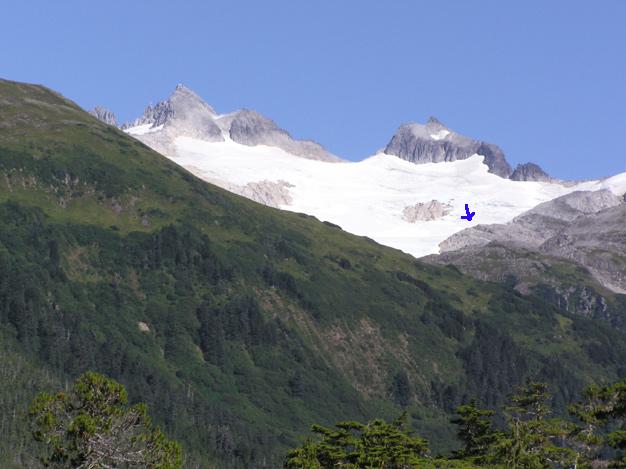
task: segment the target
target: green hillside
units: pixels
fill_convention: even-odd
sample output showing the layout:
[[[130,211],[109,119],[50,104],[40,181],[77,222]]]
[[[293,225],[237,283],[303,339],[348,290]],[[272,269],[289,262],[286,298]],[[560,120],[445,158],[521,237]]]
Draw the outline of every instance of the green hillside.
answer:
[[[457,405],[475,395],[485,406],[499,406],[515,386],[530,376],[551,383],[557,407],[580,391],[587,381],[609,382],[626,375],[625,335],[605,323],[566,313],[534,296],[522,296],[501,285],[476,281],[453,268],[432,266],[311,217],[268,208],[205,183],[117,129],[103,124],[63,97],[43,87],[0,81],[0,332],[4,382],[1,386],[0,464],[26,464],[32,451],[22,420],[30,397],[38,390],[69,382],[87,369],[103,373],[127,385],[130,397],[147,403],[157,422],[183,444],[188,458],[185,467],[274,467],[314,422],[328,424],[343,419],[394,418],[407,408],[413,427],[430,440],[435,451],[451,449],[448,414]]]
[[[574,261],[545,254],[535,251],[496,242],[477,248],[447,252],[443,254],[426,256],[421,260],[436,265],[454,265],[462,272],[476,278],[501,283],[517,290],[524,294],[531,293],[554,305],[560,311],[590,317],[597,320],[606,321],[616,328],[626,332],[626,295],[613,292],[599,283],[585,266]]]

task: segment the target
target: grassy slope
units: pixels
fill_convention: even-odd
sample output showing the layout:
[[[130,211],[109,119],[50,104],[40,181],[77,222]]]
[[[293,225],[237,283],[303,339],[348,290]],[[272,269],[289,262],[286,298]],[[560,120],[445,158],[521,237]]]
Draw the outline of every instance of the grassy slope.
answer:
[[[187,447],[190,467],[220,460],[219,465],[272,467],[283,450],[313,422],[380,415],[393,416],[403,407],[410,409],[415,427],[442,449],[451,446],[445,412],[472,394],[494,406],[525,376],[535,375],[552,381],[559,400],[566,399],[586,381],[617,378],[626,360],[623,336],[602,324],[561,313],[534,297],[523,298],[504,288],[466,278],[453,269],[428,266],[404,254],[324,224],[311,217],[270,209],[206,184],[118,130],[102,124],[65,99],[43,87],[0,81],[0,319],[5,335],[20,344],[16,352],[65,380],[89,368],[105,372],[127,384],[133,397],[148,402],[159,421]],[[138,321],[148,324],[149,332],[139,330]]]
[[[454,264],[463,272],[476,278],[497,282],[513,287],[525,293],[529,292],[551,303],[559,310],[567,313],[578,314],[609,322],[614,327],[626,331],[626,295],[617,294],[602,286],[584,266],[573,261],[542,254],[536,251],[495,243],[480,248],[450,252],[440,255],[434,255],[423,258],[424,261],[436,265]]]

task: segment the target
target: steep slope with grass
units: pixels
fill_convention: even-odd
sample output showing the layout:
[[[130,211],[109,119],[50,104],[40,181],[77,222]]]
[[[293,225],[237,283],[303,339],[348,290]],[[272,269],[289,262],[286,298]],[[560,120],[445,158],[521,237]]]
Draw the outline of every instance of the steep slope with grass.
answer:
[[[454,265],[464,273],[479,279],[497,282],[512,288],[524,295],[531,294],[538,296],[551,303],[560,311],[576,314],[608,322],[615,327],[626,330],[626,295],[615,293],[601,284],[583,264],[526,248],[498,242],[492,242],[486,246],[472,247],[425,257],[421,260],[437,265]]]
[[[146,402],[169,436],[181,440],[187,455],[186,467],[275,467],[285,451],[314,422],[330,423],[343,418],[396,417],[403,408],[410,411],[413,426],[438,449],[448,449],[448,412],[471,395],[490,407],[497,405],[528,375],[551,382],[559,405],[590,381],[614,380],[625,374],[626,350],[624,335],[605,324],[562,312],[533,296],[522,297],[509,289],[463,276],[455,269],[425,265],[411,257],[307,216],[268,208],[207,184],[112,126],[105,125],[59,95],[43,87],[0,80],[0,335],[13,356],[31,365],[22,372],[64,382],[87,370],[102,372],[127,385],[131,397]],[[16,429],[17,415],[24,412],[29,398],[19,389],[2,386],[0,399],[17,409],[11,424],[0,427],[14,459],[30,452],[25,433]],[[32,379],[30,392],[49,385],[44,378]]]

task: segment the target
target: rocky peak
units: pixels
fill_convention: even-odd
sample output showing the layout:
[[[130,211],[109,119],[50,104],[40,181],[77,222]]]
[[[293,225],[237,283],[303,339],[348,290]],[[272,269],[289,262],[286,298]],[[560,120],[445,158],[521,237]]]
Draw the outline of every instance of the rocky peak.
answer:
[[[159,102],[155,106],[149,105],[142,116],[132,123],[123,127],[124,129],[149,124],[151,129],[156,129],[162,127],[165,132],[173,138],[180,136],[187,136],[208,141],[223,141],[222,131],[215,122],[216,114],[212,107],[193,91],[182,84],[178,84],[173,92],[167,100]]]
[[[445,162],[466,159],[475,154],[484,155],[484,161],[490,172],[507,179],[513,171],[506,160],[503,152],[498,146],[466,137],[450,130],[432,116],[425,125],[414,123],[403,124],[398,129],[384,150],[386,154],[393,155],[414,163]]]
[[[231,139],[236,142],[247,145],[252,145],[265,144],[270,140],[277,137],[290,137],[288,133],[278,127],[274,121],[262,115],[255,111],[247,109],[243,109],[234,113],[230,123],[229,134]]]
[[[518,164],[513,172],[510,177],[511,180],[520,181],[529,181],[548,182],[552,182],[553,180],[541,167],[533,163],[528,162],[524,164]]]
[[[90,114],[106,124],[111,125],[117,127],[117,120],[115,114],[106,108],[98,106],[88,112]]]
[[[426,130],[430,133],[431,137],[434,132],[438,132],[443,130],[448,131],[445,135],[450,134],[449,129],[440,121],[435,117],[434,116],[430,116],[425,126]]]
[[[175,115],[193,113],[204,113],[215,117],[216,113],[212,107],[208,104],[196,93],[182,84],[178,84],[168,100]]]
[[[226,135],[235,142],[248,146],[265,145],[277,147],[297,156],[326,161],[340,161],[340,159],[331,154],[316,142],[305,140],[296,140],[286,131],[282,129],[272,120],[253,110],[243,109],[229,114],[218,116],[213,109],[195,92],[180,83],[167,100],[160,102],[155,106],[148,106],[141,117],[130,124],[124,125],[124,129],[150,124],[149,129],[129,130],[132,134],[157,150],[167,154],[173,151],[171,145],[177,136],[187,136],[208,141],[223,141]]]
[[[306,158],[327,161],[340,161],[340,159],[329,153],[318,143],[308,140],[296,140],[285,130],[280,128],[274,121],[253,110],[243,109],[227,116],[228,121],[221,128],[227,128],[230,138],[237,143],[250,146],[263,145],[278,147],[292,154]]]
[[[443,126],[443,124],[434,116],[429,116],[427,123],[427,125],[431,124],[434,125],[438,125]]]

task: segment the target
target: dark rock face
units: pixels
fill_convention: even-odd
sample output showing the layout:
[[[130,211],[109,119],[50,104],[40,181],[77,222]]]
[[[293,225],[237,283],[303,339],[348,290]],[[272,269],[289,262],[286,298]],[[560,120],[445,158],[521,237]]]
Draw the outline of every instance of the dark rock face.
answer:
[[[97,106],[92,110],[88,112],[101,121],[109,125],[117,127],[117,122],[115,114],[107,109],[101,106]]]
[[[174,114],[174,110],[172,105],[170,101],[166,100],[158,103],[153,107],[150,105],[147,107],[143,117],[144,121],[143,123],[149,123],[156,127],[165,124],[173,118]]]
[[[292,154],[311,159],[326,161],[340,161],[338,158],[328,152],[318,143],[308,140],[296,140],[286,131],[278,127],[274,121],[252,110],[244,109],[223,118],[222,127],[226,129],[231,139],[236,142],[247,146],[264,145],[278,147]]]
[[[435,118],[431,117],[426,125],[411,123],[400,126],[385,149],[386,154],[393,155],[414,163],[443,162],[466,159],[475,154],[484,155],[484,161],[490,172],[507,179],[511,175],[512,170],[500,148],[493,144],[475,140],[458,134],[448,129]]]
[[[252,110],[244,109],[236,112],[231,122],[229,132],[230,138],[235,142],[251,146],[262,144],[267,144],[272,141],[281,141],[289,137],[288,133],[280,128],[271,120]]]
[[[528,163],[518,165],[510,176],[510,180],[521,181],[553,182],[553,180],[542,168],[535,164],[530,162]]]

